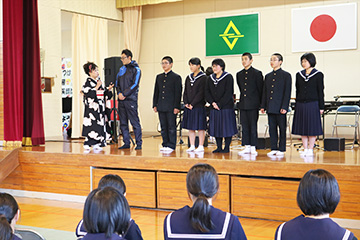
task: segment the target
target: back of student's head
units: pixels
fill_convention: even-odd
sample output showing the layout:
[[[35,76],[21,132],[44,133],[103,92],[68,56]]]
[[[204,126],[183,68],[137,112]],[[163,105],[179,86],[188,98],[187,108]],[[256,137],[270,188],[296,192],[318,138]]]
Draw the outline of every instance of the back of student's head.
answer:
[[[211,207],[208,201],[208,198],[213,198],[218,191],[219,187],[218,175],[215,169],[211,165],[207,164],[196,164],[191,168],[187,174],[186,181],[188,193],[192,195],[197,199],[193,204],[190,214],[190,219],[191,223],[194,228],[203,232],[207,232],[214,227],[211,218],[210,211]]]
[[[89,233],[104,233],[108,239],[113,233],[120,234],[124,234],[128,227],[130,219],[130,209],[127,201],[123,194],[116,189],[112,187],[107,187],[103,188],[99,188],[95,189],[89,194],[87,198],[84,207],[83,218],[85,230]]]
[[[126,186],[123,180],[120,176],[112,174],[107,174],[101,178],[98,184],[98,188],[111,187],[113,187],[119,191],[123,194],[127,193],[126,192]]]
[[[339,187],[337,181],[333,175],[329,172],[320,168],[315,170],[309,170],[303,177],[300,182],[297,194],[297,201],[298,205],[302,211],[306,215],[312,215],[316,216],[324,214],[332,214],[335,210],[340,200],[340,194]]]
[[[164,60],[168,61],[169,64],[173,63],[173,58],[170,56],[165,56],[161,59]]]
[[[6,217],[4,215],[0,215],[0,240],[8,240],[12,239],[12,229],[9,222],[8,222]]]
[[[207,67],[207,68],[205,72],[207,76],[211,76],[209,75],[213,74],[213,70],[211,66]]]
[[[11,195],[7,193],[0,193],[0,215],[4,215],[9,223],[10,223],[17,213],[19,209],[19,207],[14,197]]]

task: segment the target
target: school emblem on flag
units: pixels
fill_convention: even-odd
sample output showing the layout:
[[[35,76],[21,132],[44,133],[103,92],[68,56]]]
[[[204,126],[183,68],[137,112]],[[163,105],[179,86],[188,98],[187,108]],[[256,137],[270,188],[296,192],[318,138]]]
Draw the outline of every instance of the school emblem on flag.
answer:
[[[292,9],[292,52],[318,51],[331,50],[353,49],[357,49],[357,7],[356,3],[348,3],[346,4],[330,5],[315,7]]]
[[[245,52],[249,52],[254,54],[259,53],[259,13],[249,14],[225,17],[209,18],[206,19],[206,56],[240,55]]]

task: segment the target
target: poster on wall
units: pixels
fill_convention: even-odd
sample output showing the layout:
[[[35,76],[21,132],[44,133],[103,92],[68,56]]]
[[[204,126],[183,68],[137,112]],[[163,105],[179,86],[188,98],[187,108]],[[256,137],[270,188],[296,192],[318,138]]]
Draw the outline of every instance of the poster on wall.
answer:
[[[357,3],[351,3],[303,8],[298,8],[292,9],[292,52],[319,51],[335,50],[356,49],[357,47]]]
[[[62,125],[62,129],[64,134],[68,135],[69,126],[70,126],[72,103],[72,97],[73,93],[72,86],[72,63],[71,58],[63,58],[61,67],[62,73]]]
[[[249,52],[253,54],[257,54],[260,53],[259,44],[259,13],[253,13],[251,14],[245,14],[233,16],[208,18],[206,20],[206,56],[216,56],[239,55],[245,52]]]
[[[67,98],[72,98],[72,62],[70,58],[63,58],[62,61],[62,67],[61,65],[62,73],[62,98],[64,98],[69,97]]]

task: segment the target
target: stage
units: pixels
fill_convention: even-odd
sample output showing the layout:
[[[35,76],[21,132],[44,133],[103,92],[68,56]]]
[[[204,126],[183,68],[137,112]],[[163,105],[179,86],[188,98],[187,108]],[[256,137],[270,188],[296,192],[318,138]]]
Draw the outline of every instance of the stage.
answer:
[[[104,174],[110,173],[119,174],[124,180],[127,186],[127,198],[131,206],[160,209],[174,209],[190,203],[187,197],[185,179],[186,173],[191,166],[199,162],[210,163],[219,172],[220,186],[220,192],[214,202],[215,206],[243,217],[280,220],[288,220],[301,213],[296,204],[296,193],[299,180],[308,169],[323,168],[328,170],[335,175],[339,183],[342,196],[341,201],[333,217],[338,218],[360,220],[360,152],[357,148],[340,152],[325,152],[321,150],[315,150],[315,157],[301,158],[295,147],[288,145],[285,157],[281,158],[270,158],[265,154],[270,150],[258,150],[258,156],[239,156],[240,141],[234,139],[231,144],[232,148],[230,154],[212,154],[215,144],[209,144],[203,154],[187,153],[187,138],[183,137],[185,143],[177,146],[177,150],[167,155],[158,151],[161,146],[161,137],[148,135],[143,137],[143,149],[135,151],[133,145],[131,149],[119,150],[117,145],[110,145],[104,148],[105,151],[84,153],[83,145],[81,140],[66,141],[47,141],[45,146],[27,147],[12,150],[2,149],[0,155],[1,159],[11,152],[17,155],[19,166],[0,184],[0,188],[53,194],[60,197],[69,196],[86,196]],[[296,138],[292,143],[299,142]],[[323,141],[319,141],[320,147]]]

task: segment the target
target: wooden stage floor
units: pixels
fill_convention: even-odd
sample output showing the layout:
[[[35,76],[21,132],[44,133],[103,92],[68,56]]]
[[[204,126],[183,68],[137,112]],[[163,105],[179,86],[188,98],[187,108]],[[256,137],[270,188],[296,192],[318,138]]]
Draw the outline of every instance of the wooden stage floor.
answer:
[[[360,220],[360,152],[357,148],[340,152],[325,152],[317,149],[313,158],[301,158],[295,147],[288,145],[285,157],[279,158],[270,158],[265,154],[270,150],[258,150],[258,156],[239,156],[240,141],[234,140],[231,145],[231,152],[227,154],[211,153],[215,148],[214,143],[208,146],[203,154],[190,154],[186,152],[187,144],[178,145],[176,151],[166,155],[158,151],[161,146],[161,137],[143,136],[143,149],[137,151],[133,148],[124,150],[119,150],[117,145],[108,145],[103,151],[84,153],[82,140],[64,141],[47,141],[44,146],[30,147],[24,147],[17,152],[20,166],[0,184],[0,188],[26,191],[85,196],[89,193],[91,186],[96,187],[97,182],[104,174],[111,173],[118,174],[124,179],[127,186],[127,198],[131,206],[159,209],[174,209],[190,203],[187,196],[185,182],[186,173],[191,166],[202,161],[213,165],[219,174],[220,186],[220,192],[213,205],[242,217],[278,220],[287,220],[301,213],[296,204],[296,193],[299,180],[308,169],[324,168],[333,173],[338,180],[341,189],[342,199],[333,217],[347,219]],[[0,154],[4,155],[7,150],[3,149]]]
[[[100,156],[106,156],[110,155],[115,156],[124,156],[152,158],[182,159],[197,159],[198,161],[202,159],[215,160],[242,161],[271,162],[275,161],[287,163],[300,163],[330,164],[351,165],[360,166],[360,152],[356,146],[353,150],[349,149],[342,152],[328,152],[321,150],[315,150],[315,156],[303,158],[299,154],[296,147],[290,146],[290,140],[288,143],[286,154],[284,158],[270,158],[265,154],[271,150],[258,150],[258,156],[240,156],[237,154],[241,146],[240,147],[241,142],[237,140],[233,140],[231,146],[231,152],[228,154],[211,153],[216,148],[215,144],[210,142],[208,147],[205,148],[205,152],[201,154],[189,153],[186,152],[187,146],[187,137],[183,137],[184,143],[182,144],[178,144],[176,150],[170,153],[163,153],[159,151],[162,142],[160,136],[145,136],[143,139],[143,149],[136,152],[133,145],[130,149],[120,150],[118,148],[123,142],[113,145],[109,145],[99,152],[92,150],[88,153],[83,150],[83,140],[63,141],[47,141],[44,146],[26,147],[21,148],[24,151],[28,151],[52,153],[61,153],[86,154]],[[300,139],[293,139],[293,143],[301,143]],[[318,140],[318,144],[322,147],[324,142]]]

